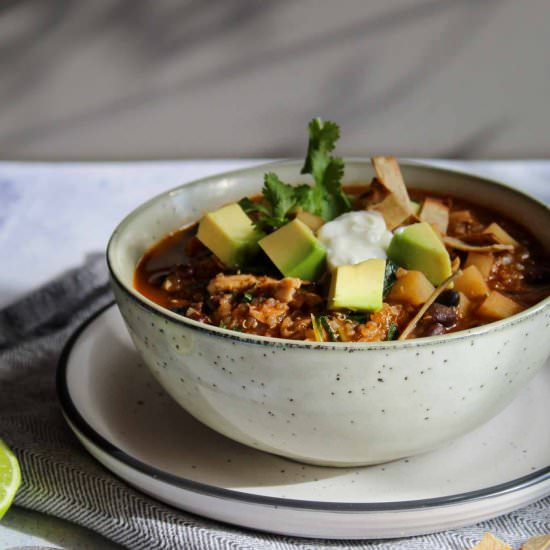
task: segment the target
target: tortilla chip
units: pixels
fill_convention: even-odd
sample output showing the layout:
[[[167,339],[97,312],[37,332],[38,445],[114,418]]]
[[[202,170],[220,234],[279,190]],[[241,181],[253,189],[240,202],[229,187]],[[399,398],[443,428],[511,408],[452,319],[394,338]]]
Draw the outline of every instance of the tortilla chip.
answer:
[[[478,544],[471,548],[471,550],[511,550],[510,546],[499,539],[493,536],[491,533],[487,532],[482,539]]]
[[[391,230],[399,226],[410,217],[415,217],[407,190],[402,177],[398,162],[395,157],[373,157],[371,160],[378,180],[388,192],[388,195],[379,203],[370,207],[368,209],[380,212],[384,217],[387,227]]]
[[[520,550],[550,550],[550,534],[544,534],[546,535],[535,536],[530,538],[521,546]]]

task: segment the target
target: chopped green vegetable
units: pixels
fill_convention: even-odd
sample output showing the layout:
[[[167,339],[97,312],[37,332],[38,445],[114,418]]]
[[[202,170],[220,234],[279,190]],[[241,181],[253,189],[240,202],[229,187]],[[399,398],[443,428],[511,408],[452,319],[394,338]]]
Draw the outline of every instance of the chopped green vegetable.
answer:
[[[245,303],[250,303],[253,299],[253,295],[249,292],[244,292],[242,296],[241,301]]]
[[[321,325],[325,331],[328,337],[329,342],[330,341],[338,341],[338,339],[337,335],[334,331],[330,324],[329,325],[328,318],[325,316],[320,316],[319,319]]]
[[[339,137],[339,128],[335,123],[316,118],[309,123],[309,141],[306,159],[301,172],[311,174],[315,182],[313,186],[305,185],[293,186],[281,181],[275,173],[266,173],[264,177],[263,202],[256,202],[244,197],[238,204],[248,214],[253,214],[255,225],[263,231],[269,231],[280,227],[290,221],[292,215],[299,208],[319,216],[326,220],[330,220],[342,213],[352,210],[349,198],[342,189],[341,182],[344,170],[343,159],[329,155]]]
[[[304,208],[328,221],[343,213],[351,210],[351,203],[341,186],[341,181],[344,171],[344,164],[342,158],[329,155],[340,136],[339,126],[329,121],[324,122],[321,118],[314,118],[309,125],[309,141],[307,154],[301,174],[309,173],[313,176],[315,183],[311,192],[310,208]]]
[[[349,313],[346,318],[346,319],[357,323],[362,324],[366,323],[370,318],[370,313]]]
[[[311,315],[312,326],[315,338],[316,341],[321,342],[325,341],[324,333],[323,328],[320,322],[319,318],[312,314]]]
[[[392,261],[388,259],[386,262],[384,278],[383,296],[386,297],[394,283],[396,282],[396,272],[398,268],[397,264]]]
[[[388,341],[396,340],[398,338],[399,334],[398,328],[397,325],[392,323],[389,328],[388,331],[386,339]]]

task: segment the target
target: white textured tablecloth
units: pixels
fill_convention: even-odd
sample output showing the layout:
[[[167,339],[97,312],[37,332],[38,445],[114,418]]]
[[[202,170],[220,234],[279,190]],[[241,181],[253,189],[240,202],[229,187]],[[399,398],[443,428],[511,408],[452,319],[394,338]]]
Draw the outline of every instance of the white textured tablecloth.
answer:
[[[10,303],[51,278],[59,275],[71,267],[80,265],[89,253],[103,249],[110,233],[118,221],[131,209],[148,197],[186,181],[224,170],[237,168],[258,161],[179,161],[171,162],[112,164],[58,164],[0,163],[0,256],[3,260],[0,276],[0,306]],[[525,190],[545,201],[550,202],[550,161],[492,162],[463,162],[439,161],[438,164],[494,177]],[[0,525],[0,544],[2,548],[17,544],[47,542],[45,537],[29,535],[27,540],[17,533],[17,519],[10,519],[7,528]],[[93,540],[84,533],[77,532],[68,547],[95,548]],[[10,512],[9,517],[16,518],[16,510]],[[432,547],[427,539],[425,548]]]

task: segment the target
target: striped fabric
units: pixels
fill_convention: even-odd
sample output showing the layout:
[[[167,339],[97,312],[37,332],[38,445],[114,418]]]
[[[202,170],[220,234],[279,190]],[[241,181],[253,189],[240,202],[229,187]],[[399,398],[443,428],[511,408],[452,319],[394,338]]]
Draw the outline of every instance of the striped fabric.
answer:
[[[474,545],[488,529],[516,548],[530,536],[550,532],[550,498],[499,518],[466,528],[437,534],[392,541],[333,541],[298,539],[265,534],[232,527],[172,509],[145,496],[129,487],[108,472],[86,453],[66,426],[56,399],[54,377],[57,360],[64,343],[79,324],[112,299],[108,286],[103,255],[92,255],[82,268],[75,270],[0,312],[0,434],[14,449],[22,465],[23,484],[16,498],[17,505],[63,518],[89,528],[129,549],[304,549],[327,548],[420,549],[466,549]]]

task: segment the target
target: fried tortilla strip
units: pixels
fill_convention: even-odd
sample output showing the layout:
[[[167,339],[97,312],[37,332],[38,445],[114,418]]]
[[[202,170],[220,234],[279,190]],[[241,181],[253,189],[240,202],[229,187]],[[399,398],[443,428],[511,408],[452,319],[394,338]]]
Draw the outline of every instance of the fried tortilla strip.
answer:
[[[398,340],[405,340],[414,329],[429,308],[437,299],[442,292],[447,289],[462,272],[457,270],[437,287],[432,293],[424,304],[418,311],[416,314],[409,322],[398,338]]]
[[[547,535],[543,535],[531,537],[521,546],[520,550],[550,550],[550,534],[545,534]]]
[[[410,217],[415,217],[405,184],[396,158],[392,157],[373,157],[371,160],[373,166],[378,180],[389,193],[382,201],[377,204],[370,206],[369,209],[380,212],[383,216],[388,229],[392,230],[400,225]]]
[[[453,237],[443,236],[443,242],[447,247],[462,251],[469,252],[475,252],[479,253],[492,252],[509,251],[514,249],[514,246],[507,244],[501,244],[499,243],[479,246],[466,243],[460,240]]]
[[[449,208],[440,201],[429,197],[427,197],[422,204],[419,216],[420,220],[429,223],[436,228],[438,232],[444,235],[447,233],[449,222]]]
[[[491,533],[487,532],[479,543],[469,550],[511,550],[510,546],[499,539],[493,536]]]

